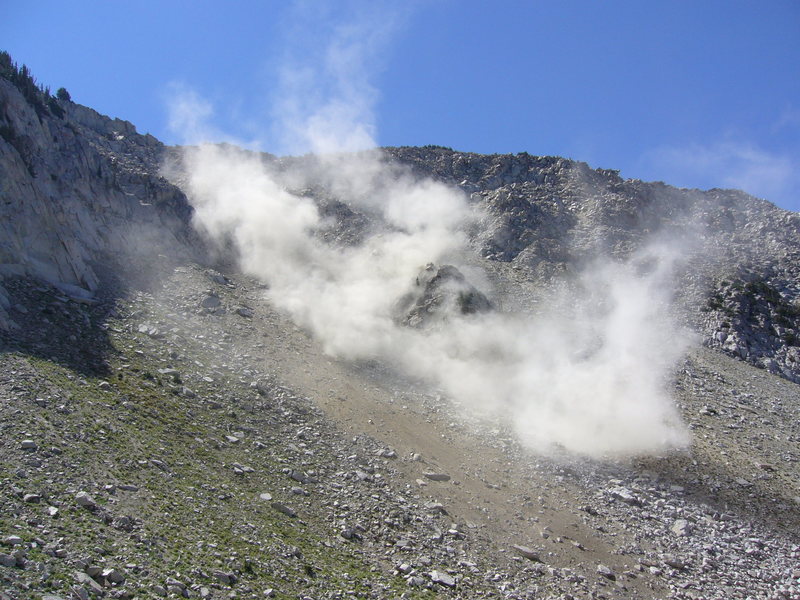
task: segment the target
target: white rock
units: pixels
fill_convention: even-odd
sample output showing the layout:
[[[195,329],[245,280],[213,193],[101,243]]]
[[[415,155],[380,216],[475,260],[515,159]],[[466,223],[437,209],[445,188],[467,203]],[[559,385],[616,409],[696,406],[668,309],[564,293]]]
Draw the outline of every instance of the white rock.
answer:
[[[125,582],[125,576],[121,570],[114,568],[107,568],[102,571],[101,576],[108,581],[114,584],[120,584]]]
[[[88,508],[92,508],[96,507],[96,503],[92,497],[85,491],[81,491],[76,494],[75,499],[78,505],[82,507]]]
[[[455,579],[447,573],[435,570],[430,572],[431,581],[447,587],[455,587]]]
[[[525,558],[529,560],[536,561],[541,561],[539,553],[532,549],[526,546],[518,545],[512,545],[512,547],[516,553]]]
[[[682,536],[687,536],[691,531],[691,526],[689,522],[685,519],[679,519],[672,525],[671,530],[675,535]]]
[[[608,579],[614,580],[616,578],[615,574],[612,569],[607,566],[603,564],[598,564],[596,569],[598,574]]]

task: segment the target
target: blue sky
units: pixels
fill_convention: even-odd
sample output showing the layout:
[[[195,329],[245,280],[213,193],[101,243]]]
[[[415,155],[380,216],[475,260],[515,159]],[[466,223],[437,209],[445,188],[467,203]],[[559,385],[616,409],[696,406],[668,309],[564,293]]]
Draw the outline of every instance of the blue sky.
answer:
[[[5,0],[0,6],[0,45],[50,88],[67,87],[74,100],[113,117],[123,118],[168,143],[181,143],[197,136],[234,140],[277,153],[369,145],[442,145],[465,151],[567,156],[598,167],[619,169],[624,177],[657,180],[684,187],[738,187],[790,210],[800,211],[800,1],[535,1],[418,0],[414,2],[318,1],[98,1]]]

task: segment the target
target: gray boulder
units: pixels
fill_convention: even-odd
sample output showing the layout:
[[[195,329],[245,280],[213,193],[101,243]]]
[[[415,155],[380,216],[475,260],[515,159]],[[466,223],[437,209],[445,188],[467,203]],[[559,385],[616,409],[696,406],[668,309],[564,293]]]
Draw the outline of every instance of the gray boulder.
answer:
[[[460,270],[450,264],[437,267],[431,262],[417,276],[413,289],[397,303],[398,320],[404,325],[417,328],[422,328],[447,319],[450,315],[469,315],[490,312],[493,308],[492,303],[484,294],[468,281]]]

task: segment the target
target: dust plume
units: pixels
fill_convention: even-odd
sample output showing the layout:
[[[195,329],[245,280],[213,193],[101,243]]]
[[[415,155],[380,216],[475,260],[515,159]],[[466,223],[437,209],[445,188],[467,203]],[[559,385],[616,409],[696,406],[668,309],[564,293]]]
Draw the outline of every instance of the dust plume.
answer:
[[[427,263],[462,265],[468,249],[464,230],[478,218],[459,191],[431,181],[417,181],[384,165],[385,179],[374,176],[381,165],[377,154],[349,155],[353,161],[376,161],[365,169],[370,180],[340,185],[360,189],[362,206],[368,203],[378,228],[355,246],[326,243],[318,233],[329,225],[312,198],[289,192],[280,182],[280,176],[254,154],[228,147],[206,145],[185,150],[189,194],[195,207],[197,224],[215,239],[233,240],[243,269],[269,283],[270,301],[288,312],[297,323],[313,332],[329,354],[346,359],[380,359],[426,380],[474,410],[503,416],[513,422],[523,442],[543,452],[557,445],[577,453],[595,455],[642,453],[684,445],[688,438],[665,386],[670,372],[686,347],[686,337],[670,320],[668,287],[672,258],[660,248],[649,248],[627,262],[599,261],[585,271],[568,296],[551,298],[550,308],[531,318],[495,311],[473,315],[450,314],[433,327],[417,329],[397,324],[397,302],[412,289],[419,271]],[[342,171],[352,177],[357,165]]]
[[[667,389],[667,379],[686,346],[687,338],[669,319],[669,286],[674,255],[654,245],[626,262],[599,260],[572,283],[570,295],[556,296],[534,318],[495,310],[466,315],[454,309],[428,327],[409,327],[398,319],[398,302],[414,290],[420,270],[429,263],[454,265],[468,272],[468,230],[480,225],[482,216],[459,190],[430,180],[419,179],[387,161],[375,147],[371,114],[372,93],[363,74],[364,39],[376,41],[340,27],[333,33],[326,73],[335,81],[329,98],[296,100],[296,81],[283,84],[286,95],[277,110],[285,121],[277,128],[294,136],[298,148],[318,153],[292,162],[305,168],[300,172],[235,147],[206,144],[185,148],[183,161],[187,192],[196,210],[195,224],[213,239],[233,244],[244,271],[269,283],[269,299],[315,336],[330,355],[349,360],[381,360],[441,390],[475,412],[497,416],[513,424],[522,442],[542,452],[559,447],[578,454],[601,456],[654,452],[685,445],[689,438]],[[369,220],[356,243],[329,242],[324,234],[334,225],[312,196],[330,195]],[[181,117],[195,128],[197,119]]]

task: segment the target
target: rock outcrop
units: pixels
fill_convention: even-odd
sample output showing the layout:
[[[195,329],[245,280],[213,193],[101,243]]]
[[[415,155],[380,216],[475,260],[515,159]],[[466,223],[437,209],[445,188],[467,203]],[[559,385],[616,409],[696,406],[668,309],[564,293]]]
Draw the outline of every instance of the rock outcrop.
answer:
[[[37,97],[23,94],[20,88],[8,79],[0,78],[0,255],[0,277],[25,276],[45,280],[72,297],[90,299],[98,289],[105,272],[111,273],[124,263],[127,277],[138,269],[143,271],[158,255],[186,251],[193,236],[189,227],[191,209],[182,192],[158,175],[164,146],[151,135],[139,135],[131,123],[103,116],[90,109],[67,100],[48,97],[46,103],[37,102]],[[12,324],[6,312],[0,318],[7,327]],[[0,299],[0,311],[6,308]]]
[[[502,278],[541,287],[569,278],[600,255],[623,261],[654,242],[682,256],[675,282],[682,318],[702,333],[706,344],[792,380],[800,382],[800,318],[800,216],[736,190],[693,190],[621,178],[618,172],[558,157],[466,154],[438,146],[384,148],[384,158],[396,168],[460,188],[486,217],[470,236],[479,259]],[[0,327],[13,327],[12,307],[2,286],[5,277],[24,276],[45,280],[73,298],[90,299],[109,275],[127,279],[145,274],[166,255],[203,252],[191,225],[192,210],[180,187],[180,175],[171,182],[160,175],[167,148],[150,135],[139,135],[131,123],[106,117],[70,101],[66,94],[55,97],[0,76]],[[302,194],[315,198],[329,226],[318,234],[328,243],[360,244],[367,229],[375,226],[370,215],[311,175]],[[265,154],[264,160],[284,169],[315,171],[313,157],[281,159]],[[775,292],[754,303],[731,287],[738,282],[739,287],[755,283]],[[412,321],[421,325],[421,311]]]
[[[479,290],[469,282],[457,268],[451,265],[437,267],[433,264],[428,264],[416,278],[414,289],[398,303],[399,320],[402,324],[412,327],[426,327],[438,321],[447,319],[449,315],[468,315],[487,312],[493,309],[491,301]]]

